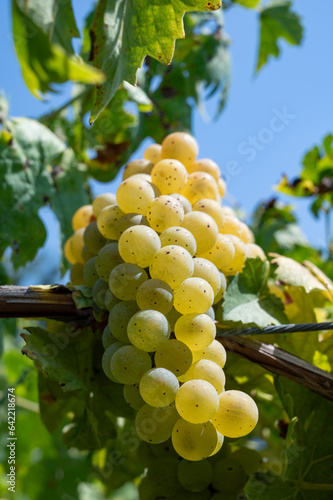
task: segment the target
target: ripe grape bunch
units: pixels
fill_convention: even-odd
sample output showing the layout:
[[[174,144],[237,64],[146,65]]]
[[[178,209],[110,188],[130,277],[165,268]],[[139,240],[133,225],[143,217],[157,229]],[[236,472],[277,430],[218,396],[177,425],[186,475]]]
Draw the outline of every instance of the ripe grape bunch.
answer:
[[[209,159],[197,159],[198,145],[190,134],[177,132],[166,136],[161,145],[153,144],[147,148],[142,159],[128,163],[116,195],[108,193],[97,196],[91,204],[77,209],[72,221],[74,233],[65,243],[65,255],[71,264],[71,284],[91,287],[96,304],[110,313],[102,338],[105,351],[101,362],[106,376],[114,382],[123,384],[124,399],[137,411],[135,425],[140,438],[149,443],[163,443],[171,437],[174,450],[187,461],[200,461],[217,453],[223,445],[224,436],[238,438],[252,431],[258,420],[257,406],[250,396],[238,390],[225,390],[225,375],[223,370],[226,360],[226,352],[216,337],[215,311],[226,289],[228,277],[242,271],[247,258],[266,258],[261,248],[254,243],[253,234],[246,224],[238,219],[232,209],[221,205],[226,188],[217,164]]]

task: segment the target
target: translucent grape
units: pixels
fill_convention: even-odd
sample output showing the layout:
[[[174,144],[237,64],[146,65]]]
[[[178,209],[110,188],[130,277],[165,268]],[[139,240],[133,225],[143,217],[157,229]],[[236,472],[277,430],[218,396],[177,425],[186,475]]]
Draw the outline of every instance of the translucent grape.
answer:
[[[181,193],[184,196],[189,200],[192,205],[199,201],[203,199],[211,199],[216,201],[218,198],[218,187],[217,183],[213,177],[209,174],[204,172],[196,172],[189,175],[187,182]]]
[[[217,444],[214,450],[210,456],[211,457],[217,454],[221,449],[223,445],[224,441],[224,436],[218,432],[217,433],[217,437],[218,439]]]
[[[161,246],[174,245],[180,246],[184,248],[193,256],[195,255],[197,246],[196,245],[196,241],[192,233],[183,227],[177,226],[173,226],[163,231],[160,235]]]
[[[244,486],[248,478],[242,466],[235,460],[232,458],[228,457],[220,460],[214,465],[214,467],[212,483],[215,489],[224,493],[233,493],[241,490]]]
[[[147,226],[149,225],[147,220],[143,215],[139,214],[129,213],[131,214],[126,214],[121,217],[118,220],[115,225],[115,235],[117,240],[118,240],[125,230],[129,228],[134,226],[141,225]]]
[[[221,177],[220,177],[217,184],[218,184],[218,191],[221,198],[223,198],[225,196],[226,192],[227,189],[226,184],[223,178]]]
[[[219,398],[216,389],[208,382],[204,380],[191,380],[184,383],[178,390],[175,401],[177,411],[182,418],[187,421],[196,424],[207,422],[211,420],[217,412],[219,405]]]
[[[213,361],[205,359],[201,359],[193,363],[188,371],[185,376],[185,381],[190,381],[195,379],[199,379],[204,380],[210,383],[216,390],[218,394],[222,392],[224,388],[225,384],[225,375],[222,368],[218,364]]]
[[[64,246],[64,255],[68,262],[69,262],[72,264],[76,264],[76,259],[73,254],[71,248],[71,243],[72,245],[71,238],[73,237],[71,237],[67,239]]]
[[[108,322],[109,327],[114,337],[125,344],[129,344],[130,342],[127,332],[128,323],[135,313],[138,312],[138,307],[135,301],[121,301],[116,304],[112,309],[109,315]]]
[[[138,412],[136,416],[135,423],[136,432],[137,432],[140,438],[149,443],[161,443],[167,441],[171,436],[173,428],[179,417],[174,405],[167,406],[162,408],[158,408],[145,404]]]
[[[231,390],[220,393],[219,397],[219,408],[215,416],[212,421],[218,432],[227,437],[234,438],[238,438],[246,435],[254,429],[258,421],[258,409],[253,399],[244,392],[236,390]]]
[[[153,168],[151,172],[152,182],[157,186],[160,191],[162,195],[167,195],[173,193],[180,193],[185,186],[188,178],[188,174],[186,169],[184,165],[180,162],[176,160],[172,159],[164,159],[157,163]]]
[[[150,227],[141,225],[137,225],[126,229],[119,239],[118,246],[120,255],[125,262],[137,265],[144,268],[149,266],[155,254],[161,247],[160,239],[157,233]]]
[[[192,350],[202,350],[212,343],[216,334],[216,327],[214,322],[207,314],[188,314],[180,317],[175,324],[175,334],[176,338],[187,345]]]
[[[218,228],[213,218],[207,214],[197,211],[193,211],[186,214],[181,225],[190,231],[193,235],[196,241],[197,245],[197,254],[202,254],[206,252],[212,248],[215,244],[218,236]]]
[[[241,224],[243,229],[242,233],[241,238],[244,243],[249,243],[253,244],[255,241],[254,235],[251,229],[243,222],[241,222]]]
[[[152,188],[153,189],[155,198],[161,195],[160,191],[158,188],[152,181],[151,175],[145,174],[136,174],[136,178],[139,179],[143,180],[149,183]]]
[[[105,307],[105,298],[106,294],[109,289],[108,285],[103,279],[99,278],[95,281],[95,282],[92,289],[93,299],[99,308],[104,309]],[[95,260],[95,270],[96,268],[96,258]]]
[[[84,240],[83,236],[85,231],[85,228],[81,228],[73,233],[73,234],[69,239],[68,250],[75,262],[76,263],[80,263],[84,264],[84,261],[82,256],[82,252],[84,245]]]
[[[181,313],[180,313],[174,308],[172,308],[169,313],[166,314],[167,319],[169,323],[171,333],[172,332],[174,331],[175,324],[177,320],[181,317]]]
[[[150,174],[153,167],[153,163],[150,161],[146,159],[137,159],[139,160],[134,160],[128,163],[125,168],[123,174],[123,180],[125,180],[134,175],[143,173],[144,174]]]
[[[140,349],[147,352],[154,352],[158,347],[169,339],[170,335],[168,322],[165,316],[157,310],[143,310],[136,313],[130,320],[128,324],[127,331],[128,337],[131,343]]]
[[[174,289],[174,308],[183,314],[197,313],[196,314],[204,313],[212,306],[214,298],[214,291],[208,282],[204,279],[191,277],[183,281],[179,286]]]
[[[93,221],[85,228],[83,236],[84,243],[88,251],[96,255],[106,242],[105,238],[102,235],[99,231],[96,221]]]
[[[217,434],[215,429],[211,422],[207,422],[202,424],[195,424],[188,422],[181,418],[175,424],[172,433],[172,442],[175,449],[180,456],[188,460],[195,461],[199,461],[209,457],[215,448],[217,443]]]
[[[213,468],[208,460],[203,460],[199,462],[194,462],[183,460],[178,464],[177,475],[178,479],[182,486],[187,490],[193,492],[199,492],[205,489],[210,485],[213,475]]]
[[[186,197],[178,193],[173,193],[169,195],[175,198],[180,202],[183,207],[184,211],[184,215],[185,214],[192,211],[192,206],[190,202],[188,201]]]
[[[217,340],[213,340],[213,342],[209,345],[203,349],[199,350],[193,351],[193,363],[201,359],[209,360],[214,362],[218,364],[222,369],[225,365],[226,359],[226,353],[225,349],[221,343]]]
[[[200,211],[205,213],[211,216],[215,221],[219,230],[222,228],[224,221],[224,214],[221,205],[216,201],[212,199],[202,199],[194,204],[192,208],[195,211]]]
[[[242,240],[236,236],[232,235],[228,235],[229,239],[231,239],[235,249],[235,254],[233,260],[229,264],[225,264],[221,266],[221,270],[224,274],[229,275],[233,275],[241,271],[245,264],[246,257],[245,254],[245,246]]]
[[[87,286],[91,288],[93,287],[95,283],[99,278],[96,268],[96,257],[94,257],[88,261],[85,265],[83,269],[83,274],[86,285]]]
[[[219,269],[231,263],[234,258],[235,254],[235,248],[233,243],[229,236],[230,235],[226,235],[218,234],[215,244],[207,251],[200,253],[200,255],[198,251],[199,256],[206,259],[210,261]]]
[[[169,246],[162,247],[155,255],[150,266],[150,274],[152,278],[161,280],[165,282],[173,289],[186,279],[191,277],[193,270],[193,260],[191,255],[188,251],[181,247],[176,245],[167,245]]]
[[[112,334],[108,325],[107,324],[103,331],[102,336],[102,342],[104,349],[117,342],[117,340]]]
[[[149,146],[148,146],[145,151],[143,155],[144,159],[148,160],[155,165],[157,163],[161,160],[161,154],[162,146],[159,144],[153,144]]]
[[[101,210],[97,218],[97,225],[100,232],[105,238],[113,240],[117,240],[117,233],[115,228],[117,222],[125,213],[120,209],[118,205],[111,205],[107,206]]]
[[[173,292],[170,286],[166,283],[160,280],[156,279],[149,279],[142,284],[138,289],[136,296],[136,300],[138,305],[141,310],[152,309],[160,312],[166,314],[172,309],[173,305]]]
[[[214,299],[214,305],[218,303],[222,299],[223,295],[226,290],[227,286],[227,283],[225,275],[221,272],[220,271],[221,283],[221,287],[219,291],[216,295]]]
[[[249,243],[248,246],[251,250],[253,254],[254,258],[260,257],[259,258],[263,261],[267,259],[267,258],[262,248],[258,245],[254,243]]]
[[[70,271],[70,282],[72,285],[79,286],[85,286],[87,285],[85,280],[83,270],[84,272],[84,265],[80,263],[75,263],[72,267]]]
[[[99,275],[103,280],[108,282],[111,271],[119,264],[123,263],[123,259],[120,256],[117,243],[112,242],[105,245],[98,253],[96,261],[96,268]]]
[[[148,279],[148,275],[143,269],[138,266],[133,264],[124,263],[118,265],[111,271],[109,279],[109,283],[110,289],[115,296],[121,300],[135,300],[137,291],[139,287],[144,281]]]
[[[138,384],[128,385],[130,384],[125,384],[123,388],[123,393],[125,401],[130,405],[133,409],[138,410],[143,406],[145,405],[145,403],[141,396],[139,389],[139,385]]]
[[[118,303],[119,303],[119,299],[113,295],[110,289],[106,291],[105,298],[105,308],[107,311],[111,311],[114,306]]]
[[[214,178],[217,183],[218,181],[221,173],[219,167],[213,160],[206,158],[203,159],[199,159],[194,162],[190,165],[188,169],[189,173],[200,172],[205,172],[209,174]]]
[[[92,204],[93,212],[94,216],[97,218],[102,209],[108,206],[112,205],[116,205],[116,195],[113,193],[104,193],[95,197]]]
[[[155,196],[152,186],[146,181],[135,176],[133,176],[122,182],[118,188],[116,196],[117,198],[117,202],[121,210],[125,213],[138,213],[144,215],[147,213],[149,204],[154,200]]]
[[[156,350],[154,359],[157,368],[165,368],[173,373],[178,377],[186,373],[190,367],[192,363],[193,356],[191,351],[187,345],[175,339],[172,339],[160,345]]]
[[[243,223],[235,216],[225,216],[223,225],[219,232],[223,234],[234,235],[240,238],[244,231],[243,226],[242,228]]]
[[[201,278],[205,280],[209,283],[212,288],[214,293],[214,298],[220,290],[222,285],[221,274],[217,268],[213,263],[206,259],[202,258],[194,258],[193,260],[194,268],[192,277]]]
[[[72,218],[72,227],[74,231],[79,230],[77,229],[85,228],[94,218],[93,210],[92,205],[85,205],[77,209]]]
[[[222,208],[225,218],[227,216],[236,217],[236,213],[235,213],[234,209],[231,208],[231,207],[223,205]]]
[[[153,368],[142,376],[140,383],[140,394],[147,404],[154,407],[164,407],[169,405],[174,402],[179,386],[178,378],[170,371],[164,368]]]
[[[151,369],[152,363],[149,354],[140,350],[134,346],[128,345],[129,346],[124,346],[118,349],[111,359],[111,373],[118,381],[124,384],[134,384],[139,382],[144,373]]]
[[[198,146],[194,138],[190,135],[186,133],[182,132],[174,132],[165,137],[162,143],[161,155],[163,159],[175,159],[183,163],[186,167],[194,162],[198,154]]]
[[[102,367],[105,374],[108,378],[115,382],[118,382],[113,375],[111,371],[111,360],[113,356],[119,349],[123,347],[123,344],[119,342],[115,342],[108,346],[105,351],[102,357]]]
[[[184,218],[184,211],[182,206],[180,202],[174,198],[166,195],[163,195],[156,198],[149,204],[147,212],[147,219],[151,227],[156,231],[160,233],[164,231],[169,227],[182,225],[181,224]]]

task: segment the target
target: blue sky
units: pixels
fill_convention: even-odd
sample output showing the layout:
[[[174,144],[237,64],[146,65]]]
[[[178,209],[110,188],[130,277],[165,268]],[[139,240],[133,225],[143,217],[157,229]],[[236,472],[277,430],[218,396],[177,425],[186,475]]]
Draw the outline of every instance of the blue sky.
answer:
[[[232,80],[227,106],[218,121],[205,122],[197,112],[194,118],[194,131],[200,147],[200,156],[214,158],[227,178],[230,199],[236,201],[249,214],[257,203],[274,195],[273,187],[285,172],[290,178],[299,174],[303,154],[321,141],[326,134],[332,131],[332,104],[333,73],[331,61],[333,2],[324,0],[315,8],[311,0],[297,0],[293,3],[295,10],[301,14],[305,28],[304,40],[301,47],[291,46],[283,42],[280,60],[271,60],[257,76],[254,72],[258,41],[258,13],[239,7],[230,8],[225,15],[226,30],[231,39],[232,70]],[[47,102],[40,102],[30,94],[23,81],[13,48],[10,32],[10,2],[2,2],[0,22],[0,42],[3,56],[0,84],[10,101],[11,115],[36,117],[65,102],[70,94],[70,85],[65,85],[59,94],[54,96]],[[309,203],[305,200],[293,199],[293,203],[300,219],[301,227],[313,245],[324,246],[324,223],[315,221],[309,211]],[[54,262],[58,254],[56,222],[46,209],[41,212],[48,225],[48,239],[45,249],[38,254],[47,268],[47,262]],[[92,4],[92,0],[72,0],[79,27],[82,27],[83,18]],[[22,278],[21,283],[37,282],[41,279],[30,270]],[[99,193],[110,189],[109,185],[93,183],[93,192]],[[214,111],[214,100],[208,104],[208,110]],[[279,195],[281,199],[290,202],[290,198]],[[111,190],[120,182],[117,178]],[[54,274],[55,280],[60,277]]]

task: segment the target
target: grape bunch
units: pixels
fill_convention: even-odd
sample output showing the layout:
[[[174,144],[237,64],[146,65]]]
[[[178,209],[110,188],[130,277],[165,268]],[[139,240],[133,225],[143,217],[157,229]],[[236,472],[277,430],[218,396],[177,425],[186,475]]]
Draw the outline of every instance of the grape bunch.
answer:
[[[186,461],[201,461],[216,454],[222,448],[224,437],[237,438],[252,432],[258,420],[257,406],[250,396],[238,390],[225,390],[225,375],[223,370],[226,360],[225,350],[216,338],[215,309],[223,299],[229,277],[241,271],[247,258],[266,258],[261,248],[254,243],[253,234],[246,224],[238,219],[232,209],[221,205],[226,188],[217,164],[209,159],[197,159],[198,145],[191,135],[177,132],[166,136],[161,145],[153,144],[147,148],[142,159],[128,163],[116,194],[108,193],[97,196],[91,204],[77,209],[72,221],[74,233],[65,244],[65,256],[72,265],[71,284],[91,287],[97,307],[109,311],[108,322],[102,337],[105,350],[102,361],[103,370],[108,378],[123,385],[124,399],[137,411],[135,423],[137,433],[144,442],[155,444],[171,439],[174,450]]]

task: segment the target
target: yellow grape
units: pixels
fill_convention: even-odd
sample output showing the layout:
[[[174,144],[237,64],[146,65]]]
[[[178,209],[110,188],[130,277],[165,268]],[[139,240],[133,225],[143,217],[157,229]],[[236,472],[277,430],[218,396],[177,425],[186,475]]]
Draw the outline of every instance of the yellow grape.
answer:
[[[123,174],[123,180],[125,180],[134,175],[139,174],[150,174],[153,167],[153,163],[150,161],[146,159],[137,159],[139,160],[134,160],[128,163],[125,168]]]
[[[169,195],[175,198],[180,202],[183,207],[184,211],[184,215],[185,214],[192,211],[192,206],[188,199],[182,195],[178,193],[173,193]]]
[[[97,218],[102,209],[108,206],[112,205],[116,205],[116,195],[113,193],[104,193],[95,197],[92,204],[93,212],[94,216]]]
[[[216,200],[210,199],[202,199],[194,204],[192,208],[195,211],[200,211],[205,213],[211,216],[215,221],[219,230],[222,228],[224,221],[224,214],[221,205]]]
[[[197,245],[197,254],[199,255],[210,250],[215,244],[218,236],[218,228],[213,218],[207,214],[197,211],[193,211],[186,214],[181,225],[190,231],[193,235],[196,241]]]
[[[224,367],[226,360],[226,353],[225,349],[221,343],[217,340],[213,340],[213,342],[203,349],[193,351],[193,363],[194,363],[202,359],[213,361],[217,364],[222,368]]]
[[[93,209],[91,204],[82,206],[78,209],[77,209],[72,218],[72,227],[74,231],[79,230],[77,229],[85,228],[94,218]]]
[[[193,273],[192,277],[195,277],[205,279],[209,283],[212,288],[214,293],[215,298],[222,286],[221,273],[213,263],[206,259],[197,257],[193,259],[194,267]]]
[[[216,390],[218,394],[222,392],[224,388],[225,384],[225,375],[223,370],[218,364],[213,361],[205,359],[201,359],[193,363],[189,370],[185,375],[185,381],[190,381],[195,379],[199,379],[204,380],[210,383]]]
[[[159,346],[156,350],[154,359],[155,361],[156,367],[160,367],[168,369],[178,377],[186,373],[190,367],[192,363],[193,356],[191,351],[187,345],[180,341],[175,339],[171,339],[164,343]]]
[[[97,254],[104,245],[106,241],[105,237],[101,234],[98,228],[96,221],[92,221],[85,229],[83,235],[84,243],[88,251],[94,253],[92,254]]]
[[[81,228],[74,232],[72,236],[69,238],[67,246],[67,251],[68,253],[74,261],[74,263],[79,263],[83,264],[85,263],[82,256],[82,252],[84,245],[84,236],[85,228]]]
[[[110,364],[111,372],[117,381],[124,384],[133,384],[138,383],[146,372],[151,369],[152,363],[149,354],[131,345],[125,345],[127,346],[120,347],[112,356]],[[111,347],[116,344],[112,344]]]
[[[191,232],[184,228],[179,226],[174,226],[169,228],[168,228],[160,234],[161,246],[173,245],[177,245],[182,247],[186,249],[193,257],[196,252],[196,241],[194,237]]]
[[[195,173],[189,174],[187,182],[181,193],[184,196],[189,200],[192,205],[199,201],[203,199],[209,199],[218,200],[218,186],[214,178],[210,174],[203,172],[193,172]]]
[[[150,227],[141,225],[133,226],[125,230],[121,236],[118,243],[118,247],[120,255],[125,262],[137,265],[144,268],[149,266],[155,254],[161,247],[160,239],[157,233]]]
[[[217,442],[216,446],[214,450],[211,454],[210,456],[214,456],[215,455],[219,452],[223,445],[224,441],[224,436],[217,431]]]
[[[225,264],[220,268],[223,273],[227,275],[233,275],[241,271],[244,266],[246,258],[245,251],[245,245],[241,239],[236,236],[232,235],[227,235],[231,239],[235,249],[235,255],[233,259],[229,264]]]
[[[138,305],[141,310],[152,309],[160,312],[166,314],[172,309],[173,305],[173,292],[170,286],[166,283],[160,280],[156,279],[148,279],[139,287],[136,296],[136,300]]]
[[[97,220],[97,225],[100,233],[106,238],[112,240],[117,240],[116,224],[119,219],[124,215],[124,212],[120,209],[118,205],[111,205],[102,209],[99,214]]]
[[[72,263],[70,264],[74,264],[77,262],[75,257],[71,249],[72,241],[70,236],[66,241],[64,245],[64,255],[68,262]]]
[[[136,432],[143,441],[155,444],[167,441],[171,436],[174,425],[178,421],[179,416],[175,408],[174,404],[164,407],[157,408],[146,404],[140,408],[136,416],[135,423]]]
[[[189,173],[192,173],[200,171],[201,172],[205,172],[209,174],[214,178],[217,183],[219,179],[221,174],[220,170],[218,166],[213,160],[206,158],[203,159],[199,159],[190,165],[188,169]]]
[[[138,213],[144,215],[147,213],[149,204],[154,200],[155,196],[153,188],[149,183],[138,176],[135,175],[122,182],[118,188],[116,195],[118,205],[124,213]]]
[[[221,198],[223,198],[225,195],[227,189],[226,184],[223,178],[221,176],[218,180],[217,185],[218,183],[218,191]]]
[[[187,167],[192,164],[195,160],[198,154],[198,146],[194,138],[190,135],[186,133],[182,132],[174,132],[165,137],[162,143],[162,147],[161,152],[162,159],[175,159],[183,163]]]
[[[140,383],[140,393],[145,402],[151,406],[156,407],[164,407],[169,405],[174,402],[177,392],[179,389],[179,383],[177,377],[170,371],[164,368],[153,368],[145,373],[142,377]]]
[[[246,435],[252,431],[258,422],[258,409],[256,404],[252,398],[244,392],[236,390],[231,390],[220,393],[219,397],[219,408],[212,421],[217,431],[227,437],[234,438],[238,438]]]
[[[114,267],[110,274],[109,281],[110,290],[118,299],[123,300],[135,300],[137,291],[139,287],[142,283],[148,279],[147,273],[140,267],[136,265],[127,263],[123,263],[118,265]]]
[[[196,424],[204,423],[210,421],[216,413],[219,407],[219,399],[217,391],[210,383],[205,380],[196,379],[185,382],[178,390],[175,401],[177,411],[182,418],[187,421]]]
[[[134,314],[129,321],[127,328],[128,337],[131,343],[143,351],[150,352],[154,352],[162,344],[166,343],[170,336],[168,321],[164,315],[158,311],[154,310],[141,310]]]
[[[198,256],[206,259],[210,261],[219,269],[231,263],[235,256],[235,248],[231,238],[227,235],[218,234],[217,238],[214,244],[208,251],[200,253],[198,251]]]
[[[221,271],[220,273],[221,283],[221,287],[219,291],[214,298],[214,300],[213,305],[217,304],[222,298],[227,288],[227,281],[225,276]]]
[[[186,169],[184,165],[180,162],[176,160],[172,159],[164,159],[157,163],[152,169],[151,174],[152,182],[157,186],[160,191],[162,195],[167,195],[173,193],[180,193],[185,186],[188,178],[188,174]]]
[[[244,233],[244,228],[243,230],[242,224],[243,224],[237,217],[225,216],[224,221],[222,228],[220,228],[219,232],[223,234],[228,234],[234,235],[240,238],[241,238],[242,233]]]
[[[155,255],[150,266],[150,274],[152,278],[161,280],[165,282],[173,289],[183,281],[191,276],[193,272],[193,260],[191,254],[182,247],[175,245],[167,245],[169,246],[162,247]]]
[[[96,261],[96,268],[99,275],[103,280],[108,282],[110,274],[113,268],[122,263],[124,263],[119,253],[118,244],[114,242],[105,245],[98,253]]]
[[[183,281],[179,286],[174,289],[174,306],[176,310],[183,314],[189,314],[193,313],[197,314],[204,313],[212,306],[214,298],[214,291],[208,282],[202,278],[192,277]]]
[[[170,196],[166,195],[161,195],[153,200],[148,206],[147,213],[147,219],[150,225],[153,229],[159,233],[163,232],[168,228],[174,226],[180,226],[184,218],[184,211],[182,206],[180,202],[174,198]]]
[[[216,332],[216,327],[214,321],[207,314],[189,314],[187,315],[182,315],[176,322],[174,331],[176,338],[187,345],[192,351],[201,350],[205,348],[212,343],[215,338]]]
[[[218,439],[216,430],[210,421],[202,424],[195,424],[188,422],[181,418],[176,423],[172,432],[172,443],[176,451],[179,455],[187,460],[196,461],[202,460],[210,456],[216,447]]]
[[[139,214],[130,213],[124,215],[119,218],[115,224],[115,239],[118,240],[125,230],[133,226],[141,225],[145,226],[149,226],[149,224],[147,220],[143,215]]]
[[[159,144],[153,144],[149,146],[148,146],[145,151],[143,155],[144,159],[149,160],[154,165],[159,162],[162,158],[161,156],[162,146]]]

